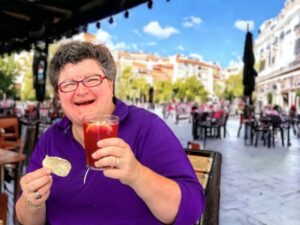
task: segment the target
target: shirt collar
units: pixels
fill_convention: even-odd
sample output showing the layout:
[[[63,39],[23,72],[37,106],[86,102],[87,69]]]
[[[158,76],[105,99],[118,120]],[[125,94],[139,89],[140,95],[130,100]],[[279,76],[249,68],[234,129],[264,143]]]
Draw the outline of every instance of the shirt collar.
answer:
[[[114,115],[118,116],[120,118],[120,122],[127,116],[129,109],[128,105],[127,105],[122,101],[118,99],[116,99],[116,106],[115,110],[113,114]],[[65,133],[68,130],[71,124],[71,121],[66,117],[65,117],[59,122],[58,123],[58,127],[65,130]]]
[[[118,116],[120,118],[120,122],[127,116],[129,109],[128,105],[127,105],[122,101],[118,99],[116,99],[116,108],[113,114],[114,115]]]

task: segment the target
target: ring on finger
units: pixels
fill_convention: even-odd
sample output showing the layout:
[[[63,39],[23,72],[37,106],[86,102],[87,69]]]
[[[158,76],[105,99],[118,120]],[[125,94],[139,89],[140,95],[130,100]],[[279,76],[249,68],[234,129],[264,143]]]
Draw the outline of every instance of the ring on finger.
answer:
[[[34,195],[35,200],[41,199],[42,196],[41,195],[37,190],[36,192],[35,190]]]
[[[117,168],[119,167],[120,162],[120,158],[118,157],[116,157],[116,162],[114,167]]]

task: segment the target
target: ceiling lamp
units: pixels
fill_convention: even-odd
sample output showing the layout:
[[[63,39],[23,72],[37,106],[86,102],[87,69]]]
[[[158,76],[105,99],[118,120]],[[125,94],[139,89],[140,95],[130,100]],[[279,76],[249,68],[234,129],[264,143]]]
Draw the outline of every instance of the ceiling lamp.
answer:
[[[97,29],[100,29],[101,28],[101,24],[100,21],[97,21],[96,26]]]
[[[127,9],[124,14],[125,19],[126,18],[129,18],[129,11]]]
[[[113,17],[110,17],[108,22],[111,24],[115,23],[114,22]]]
[[[149,9],[152,9],[153,5],[153,1],[152,0],[148,0],[147,5]]]

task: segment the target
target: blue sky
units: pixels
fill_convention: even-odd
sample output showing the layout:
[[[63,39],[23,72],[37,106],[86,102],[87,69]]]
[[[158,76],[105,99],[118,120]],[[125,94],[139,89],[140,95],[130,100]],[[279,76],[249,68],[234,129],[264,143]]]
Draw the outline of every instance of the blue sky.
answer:
[[[245,24],[249,23],[254,36],[257,37],[259,28],[263,22],[271,18],[277,17],[284,5],[285,0],[171,0],[168,2],[165,0],[153,0],[153,8],[149,11],[147,4],[143,4],[130,10],[129,11],[129,18],[125,19],[123,13],[114,16],[114,22],[112,25],[108,23],[108,18],[101,21],[101,29],[97,29],[94,23],[89,25],[89,32],[97,35],[99,41],[106,44],[111,48],[130,51],[139,51],[157,54],[161,56],[168,56],[176,54],[182,54],[186,56],[202,59],[209,62],[215,62],[224,67],[228,66],[230,62],[238,60],[243,55],[243,47],[245,39]]]

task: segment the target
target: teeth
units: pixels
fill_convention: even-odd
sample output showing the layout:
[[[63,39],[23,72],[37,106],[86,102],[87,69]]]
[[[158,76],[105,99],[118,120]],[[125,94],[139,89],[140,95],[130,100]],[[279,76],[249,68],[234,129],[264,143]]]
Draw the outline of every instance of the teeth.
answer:
[[[92,101],[81,102],[77,103],[74,104],[79,105],[85,105],[90,104],[94,102],[94,100],[90,100]]]

